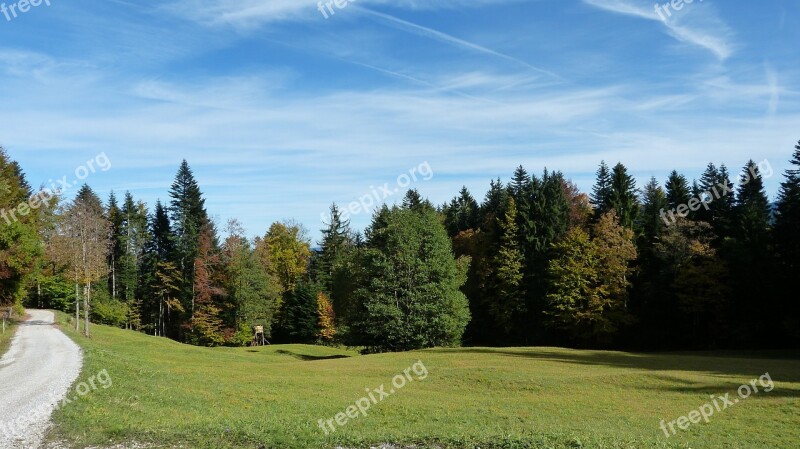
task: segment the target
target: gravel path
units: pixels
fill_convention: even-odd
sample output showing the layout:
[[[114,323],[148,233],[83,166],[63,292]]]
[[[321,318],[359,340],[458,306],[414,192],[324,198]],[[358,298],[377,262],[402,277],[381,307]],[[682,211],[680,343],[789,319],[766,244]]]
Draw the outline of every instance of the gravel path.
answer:
[[[79,375],[82,363],[82,356],[80,348],[58,329],[53,326],[55,316],[52,312],[37,310],[28,310],[31,319],[21,323],[8,351],[0,360],[0,449],[35,449],[39,447],[50,425],[50,417]]]

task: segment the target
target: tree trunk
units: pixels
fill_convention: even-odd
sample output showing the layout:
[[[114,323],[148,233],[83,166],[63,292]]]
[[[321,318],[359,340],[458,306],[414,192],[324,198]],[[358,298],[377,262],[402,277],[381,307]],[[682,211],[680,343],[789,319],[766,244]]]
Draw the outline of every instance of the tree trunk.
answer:
[[[80,322],[80,301],[79,284],[76,280],[75,288],[76,300],[76,332],[79,332]]]
[[[112,298],[115,299],[117,298],[116,283],[116,273],[115,266],[116,264],[115,255],[112,248],[112,255],[111,257],[112,261],[111,265],[112,279]]]
[[[164,298],[161,298],[161,301],[158,302],[158,325],[156,329],[156,334],[162,334],[158,336],[163,338],[164,334]]]
[[[91,284],[86,285],[86,294],[84,300],[84,320],[85,318],[84,324],[85,328],[84,329],[84,333],[85,337],[89,337],[89,304],[91,292]]]

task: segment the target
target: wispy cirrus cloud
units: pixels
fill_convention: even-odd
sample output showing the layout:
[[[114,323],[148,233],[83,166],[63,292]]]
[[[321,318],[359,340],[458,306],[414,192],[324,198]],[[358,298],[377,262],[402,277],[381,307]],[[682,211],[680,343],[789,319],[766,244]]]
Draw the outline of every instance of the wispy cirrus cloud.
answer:
[[[243,28],[248,28],[269,23],[317,19],[321,17],[317,10],[320,0],[176,0],[163,7],[171,13],[205,25],[227,25]],[[433,10],[463,8],[473,8],[518,2],[522,0],[358,0],[358,5],[367,6],[387,5],[397,8],[413,10]]]
[[[584,3],[597,8],[616,13],[659,22],[665,26],[669,35],[678,40],[687,44],[700,47],[712,52],[721,60],[727,60],[733,53],[736,47],[731,43],[732,31],[717,15],[712,5],[695,2],[691,4],[684,4],[682,10],[659,14],[651,1],[645,0],[583,0]]]

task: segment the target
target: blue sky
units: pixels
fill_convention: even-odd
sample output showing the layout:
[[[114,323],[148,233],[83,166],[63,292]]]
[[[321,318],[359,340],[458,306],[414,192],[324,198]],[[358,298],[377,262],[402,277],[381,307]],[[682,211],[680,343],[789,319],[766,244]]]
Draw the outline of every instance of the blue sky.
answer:
[[[182,159],[187,158],[206,194],[209,211],[222,225],[231,216],[241,220],[251,235],[261,234],[276,220],[297,219],[318,238],[321,215],[333,201],[344,205],[388,184],[393,191],[399,176],[426,162],[434,176],[411,184],[439,205],[466,184],[480,200],[493,177],[507,180],[519,163],[533,172],[557,168],[588,191],[600,160],[625,163],[642,185],[651,175],[663,180],[672,168],[696,178],[710,160],[738,170],[748,159],[769,160],[777,173],[766,184],[773,197],[800,132],[800,6],[796,0],[730,1],[696,0],[662,20],[649,0],[354,0],[325,18],[314,0],[167,0],[159,3],[124,0],[53,0],[13,17],[0,16],[0,143],[22,164],[33,186],[63,177],[104,151],[113,168],[93,173],[85,180],[102,195],[128,190],[151,205],[166,192]],[[356,214],[351,221],[359,230],[369,222],[369,214]]]

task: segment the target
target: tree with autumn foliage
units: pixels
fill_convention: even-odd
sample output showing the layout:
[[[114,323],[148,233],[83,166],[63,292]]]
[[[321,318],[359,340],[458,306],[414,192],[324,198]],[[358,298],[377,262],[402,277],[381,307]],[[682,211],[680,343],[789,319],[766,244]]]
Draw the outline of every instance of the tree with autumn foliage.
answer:
[[[549,265],[550,289],[547,298],[549,306],[548,314],[552,319],[551,324],[555,327],[566,331],[572,339],[584,343],[593,342],[608,343],[621,327],[630,322],[627,301],[630,284],[631,266],[637,255],[633,240],[634,236],[632,231],[621,226],[617,220],[614,209],[602,216],[592,229],[593,237],[579,228],[573,228],[562,241],[554,245],[554,256]]]
[[[223,324],[221,317],[222,308],[220,306],[221,298],[224,292],[220,284],[219,274],[221,267],[220,254],[214,245],[215,233],[212,224],[207,224],[200,229],[197,250],[197,256],[194,262],[194,283],[192,307],[189,324],[187,322],[187,341],[196,344],[206,346],[216,346],[224,343]]]
[[[279,281],[261,264],[256,251],[251,243],[245,236],[245,231],[237,220],[229,220],[228,235],[223,246],[222,257],[224,267],[226,298],[223,316],[227,324],[226,335],[226,344],[232,345],[249,343],[252,338],[252,330],[254,326],[263,326],[266,338],[271,338],[272,327],[281,294]]]
[[[335,325],[335,315],[331,301],[327,294],[323,292],[319,292],[317,296],[317,312],[319,319],[318,325],[319,329],[318,336],[321,342],[328,344],[333,342],[337,333]]]

